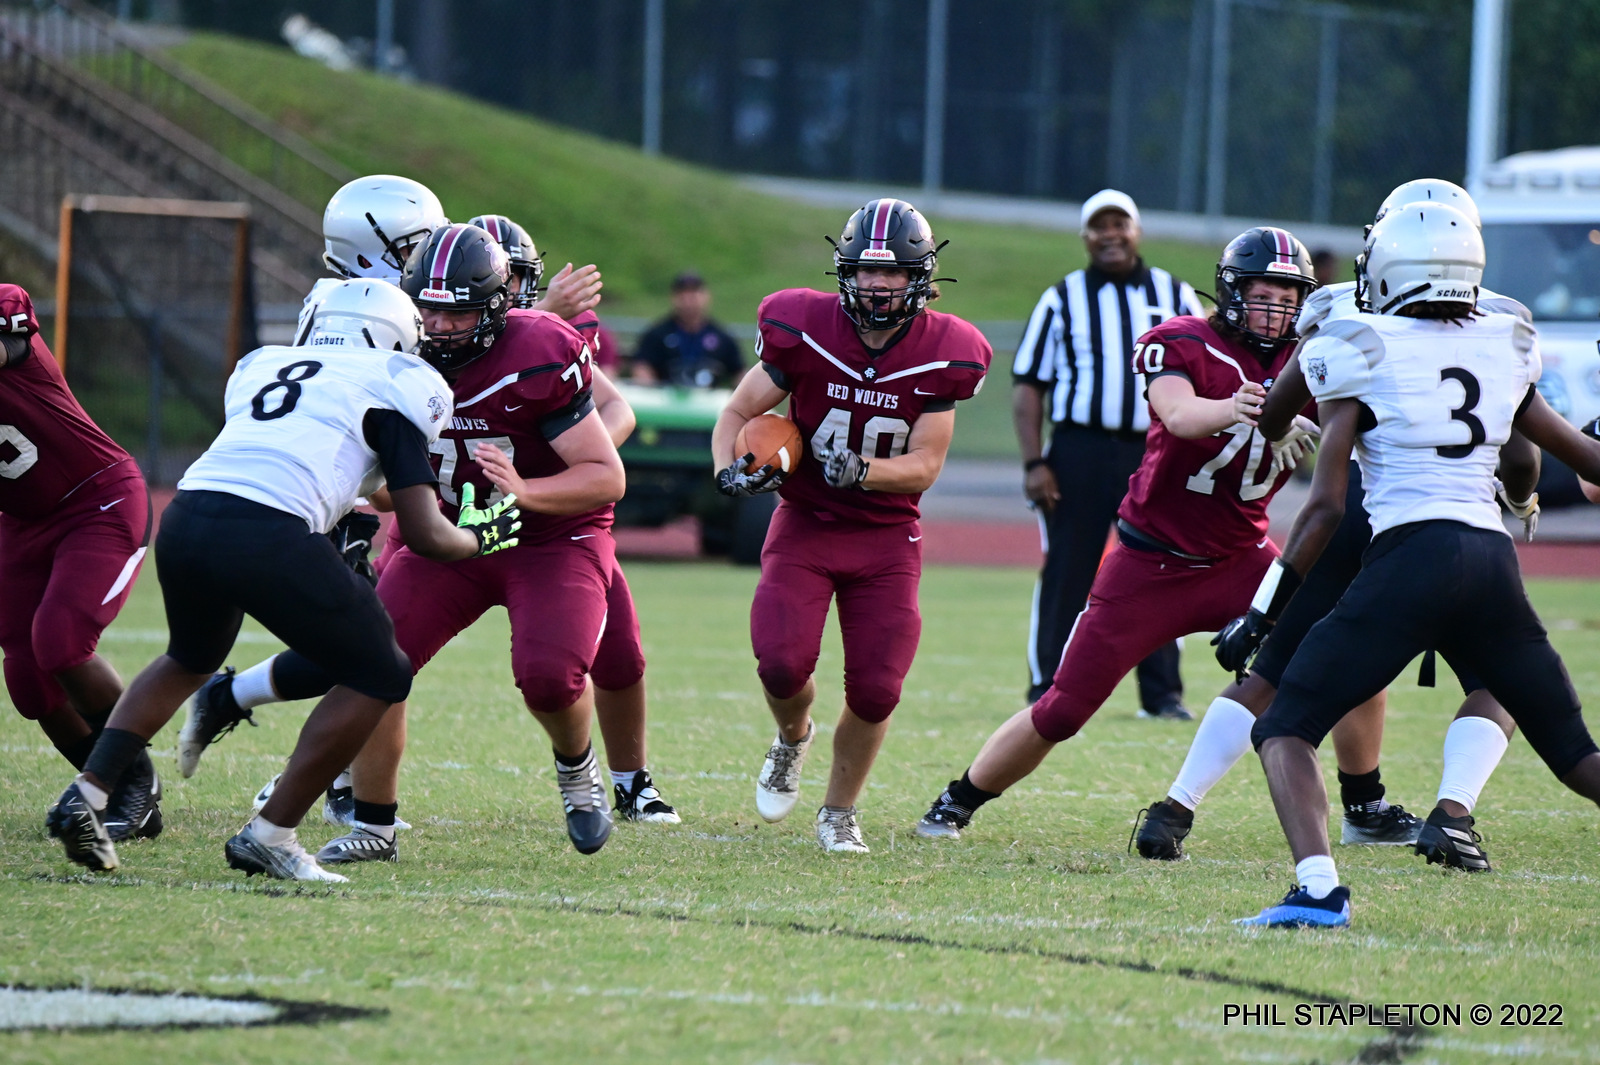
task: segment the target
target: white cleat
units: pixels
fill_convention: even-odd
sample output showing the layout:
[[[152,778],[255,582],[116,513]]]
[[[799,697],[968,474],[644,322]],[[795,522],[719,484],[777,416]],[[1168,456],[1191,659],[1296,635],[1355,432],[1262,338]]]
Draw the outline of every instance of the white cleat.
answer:
[[[812,723],[804,737],[793,745],[784,742],[780,733],[769,750],[756,785],[756,804],[759,815],[768,823],[780,822],[789,815],[797,802],[800,771],[816,730]]]
[[[816,829],[819,842],[825,851],[832,853],[869,853],[870,849],[862,838],[857,818],[857,810],[853,807],[835,807],[823,806],[818,811]]]
[[[252,808],[254,814],[258,814],[271,797],[282,775],[281,773],[275,775],[261,788],[253,799]]]
[[[323,869],[311,855],[307,854],[297,840],[274,846],[261,843],[247,825],[225,843],[225,854],[231,867],[244,871],[248,876],[261,873],[275,879],[301,881],[348,883],[348,878]]]

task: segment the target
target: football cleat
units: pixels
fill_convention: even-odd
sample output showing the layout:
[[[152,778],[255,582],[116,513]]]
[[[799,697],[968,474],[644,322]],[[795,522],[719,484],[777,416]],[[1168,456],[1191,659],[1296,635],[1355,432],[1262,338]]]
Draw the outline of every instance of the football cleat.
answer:
[[[557,760],[556,767],[557,781],[563,800],[569,837],[576,850],[585,855],[598,852],[608,840],[613,824],[598,764],[591,747],[583,763],[573,768],[566,768]]]
[[[357,821],[348,834],[330,841],[319,850],[315,857],[316,862],[327,864],[338,864],[377,861],[398,862],[397,840],[391,835],[387,838]]]
[[[1424,822],[1398,805],[1387,805],[1379,811],[1370,811],[1349,807],[1345,808],[1341,838],[1342,845],[1407,845],[1415,843]]]
[[[355,801],[353,795],[353,787],[349,786],[342,787],[330,786],[326,791],[323,810],[323,818],[326,824],[341,827],[348,827],[357,824],[355,816]]]
[[[141,752],[140,758],[130,767],[118,789],[109,796],[107,808],[102,815],[102,821],[111,840],[115,843],[137,838],[155,838],[163,830],[163,821],[159,805],[161,794],[161,783],[147,752]]]
[[[1305,889],[1297,885],[1284,898],[1282,902],[1264,909],[1257,916],[1238,919],[1233,922],[1238,925],[1272,927],[1345,927],[1349,925],[1351,913],[1349,889],[1342,885],[1335,888],[1325,899],[1314,899]]]
[[[870,848],[864,843],[859,826],[855,807],[835,807],[822,806],[817,813],[816,831],[819,842],[824,850],[830,853],[870,853]]]
[[[1185,721],[1194,721],[1194,714],[1179,702],[1171,702],[1152,710],[1141,708],[1138,712],[1137,716],[1142,719],[1155,719]]]
[[[615,810],[623,820],[646,823],[667,824],[677,824],[682,822],[675,809],[664,801],[647,771],[641,769],[636,776],[634,788],[631,792],[620,784],[614,785]]]
[[[268,801],[275,790],[282,774],[280,773],[274,775],[257,793],[252,802],[253,813],[258,814]]]
[[[46,825],[49,835],[61,841],[70,860],[93,871],[109,872],[116,869],[119,863],[116,852],[99,812],[95,811],[74,780],[47,814]]]
[[[185,778],[191,778],[197,769],[202,755],[209,745],[230,732],[242,721],[255,726],[252,711],[240,707],[233,695],[231,684],[236,671],[229,666],[225,671],[214,675],[204,683],[191,699],[189,711],[178,737],[178,758],[180,771]]]
[[[970,823],[974,812],[953,801],[947,789],[934,801],[929,810],[914,826],[914,833],[922,838],[959,840],[962,832]]]
[[[756,804],[759,815],[769,823],[779,822],[788,816],[797,802],[800,771],[815,734],[815,727],[813,722],[804,737],[792,745],[785,742],[780,734],[769,749],[756,784]]]
[[[1471,872],[1490,872],[1491,867],[1481,843],[1482,836],[1474,830],[1475,820],[1469,815],[1457,818],[1448,816],[1442,809],[1435,807],[1428,817],[1415,842],[1415,852],[1424,856],[1429,864],[1441,864]]]
[[[244,871],[248,877],[259,873],[275,879],[347,883],[349,878],[322,869],[314,858],[307,854],[297,840],[291,838],[287,843],[275,846],[261,843],[247,825],[225,843],[225,853],[230,867]]]
[[[1136,837],[1130,840],[1130,849],[1135,842],[1140,855],[1146,859],[1168,861],[1182,860],[1185,856],[1182,845],[1183,841],[1192,829],[1194,817],[1193,812],[1181,808],[1169,800],[1160,801],[1140,811],[1144,818],[1142,826],[1136,814]]]

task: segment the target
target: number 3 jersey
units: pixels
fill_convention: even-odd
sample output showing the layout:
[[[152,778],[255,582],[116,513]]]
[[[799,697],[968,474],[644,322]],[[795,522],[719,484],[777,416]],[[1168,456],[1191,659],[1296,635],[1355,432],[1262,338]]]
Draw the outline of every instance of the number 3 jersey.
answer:
[[[506,329],[483,356],[467,365],[452,383],[456,409],[432,450],[445,512],[454,520],[459,510],[461,487],[473,483],[479,507],[502,498],[472,456],[478,444],[494,444],[509,455],[518,475],[527,480],[556,475],[569,468],[551,443],[593,411],[591,352],[580,333],[554,314],[516,308],[508,313]],[[575,515],[547,515],[523,509],[519,540],[525,544],[543,543],[578,530],[585,534],[611,525],[613,507],[609,504]]]
[[[1239,423],[1206,438],[1183,439],[1170,432],[1152,407],[1145,457],[1133,476],[1117,515],[1129,525],[1182,553],[1204,558],[1222,558],[1264,541],[1268,530],[1267,504],[1290,473],[1273,474],[1271,446],[1255,428]],[[1269,387],[1289,358],[1290,344],[1263,360],[1257,350],[1220,335],[1204,318],[1185,316],[1171,319],[1144,334],[1134,348],[1133,370],[1148,382],[1170,374],[1187,378],[1200,398],[1230,400],[1246,380]]]
[[[1515,418],[1530,400],[1542,366],[1534,327],[1513,314],[1492,313],[1460,321],[1425,320],[1386,315],[1358,314],[1325,322],[1300,346],[1299,365],[1316,400],[1357,399],[1370,410],[1377,423],[1359,434],[1356,445],[1374,535],[1407,522],[1448,520],[1504,533],[1494,489],[1499,448],[1507,441]]]
[[[414,447],[432,443],[448,423],[452,406],[450,390],[443,378],[420,357],[364,347],[321,344],[307,347],[263,347],[244,357],[230,376],[225,393],[226,425],[207,451],[186,471],[177,488],[230,493],[303,518],[313,530],[326,534],[358,499],[385,482],[380,462],[382,411],[398,412],[422,437]]]
[[[819,452],[826,448],[850,448],[869,461],[905,454],[911,430],[921,413],[946,411],[980,391],[992,357],[991,347],[976,327],[952,315],[925,310],[881,353],[864,345],[854,323],[845,315],[838,294],[792,288],[764,298],[758,312],[759,331],[756,352],[765,371],[779,387],[790,393],[789,417],[800,430],[805,455],[779,491],[784,501],[821,517],[873,525],[901,524],[917,520],[920,495],[833,488],[823,480]]]

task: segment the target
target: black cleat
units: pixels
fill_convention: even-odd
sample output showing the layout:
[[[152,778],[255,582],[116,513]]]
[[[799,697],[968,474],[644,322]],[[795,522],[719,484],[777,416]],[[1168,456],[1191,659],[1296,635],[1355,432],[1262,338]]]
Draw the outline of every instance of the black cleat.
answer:
[[[1382,810],[1372,811],[1347,806],[1344,811],[1341,839],[1342,845],[1409,845],[1415,843],[1424,822],[1398,804],[1385,806]]]
[[[1153,709],[1141,708],[1136,716],[1143,719],[1158,719],[1184,721],[1194,721],[1194,714],[1181,703],[1174,701]]]
[[[180,771],[185,778],[191,778],[197,769],[202,755],[209,745],[230,732],[242,721],[247,721],[254,727],[252,712],[239,706],[232,693],[232,681],[236,671],[231,666],[223,672],[215,674],[203,684],[190,701],[189,712],[178,738],[178,758]]]
[[[589,855],[599,851],[608,840],[613,823],[597,761],[591,748],[582,764],[568,769],[558,760],[556,764],[557,783],[563,799],[569,838],[579,853]]]
[[[634,787],[631,792],[619,784],[614,785],[615,811],[623,820],[642,823],[673,824],[681,823],[680,817],[672,806],[666,803],[647,771],[641,769],[636,777]]]
[[[1415,851],[1426,858],[1428,864],[1441,864],[1471,872],[1489,872],[1492,868],[1481,845],[1481,835],[1474,830],[1475,819],[1469,815],[1461,817],[1450,817],[1438,806],[1428,816],[1415,843]]]
[[[932,804],[929,810],[917,823],[914,828],[915,834],[922,838],[959,840],[963,830],[969,826],[974,812],[952,801],[948,788]],[[953,781],[951,786],[955,786],[959,781]]]
[[[48,833],[62,843],[70,860],[94,871],[107,872],[115,870],[119,864],[115,849],[98,812],[93,809],[74,781],[47,813],[46,825]]]
[[[350,827],[358,824],[355,815],[355,801],[353,795],[353,786],[340,787],[330,786],[325,793],[323,814],[325,823],[335,826]]]
[[[141,752],[140,756],[125,774],[121,785],[109,796],[107,808],[102,815],[103,824],[112,843],[141,838],[153,838],[159,835],[164,827],[160,809],[161,783],[147,752]]]
[[[1136,814],[1136,836],[1129,843],[1136,843],[1140,856],[1152,860],[1175,861],[1185,858],[1182,843],[1192,829],[1194,816],[1192,811],[1183,810],[1168,800],[1162,800],[1140,811],[1145,817],[1141,826]]]

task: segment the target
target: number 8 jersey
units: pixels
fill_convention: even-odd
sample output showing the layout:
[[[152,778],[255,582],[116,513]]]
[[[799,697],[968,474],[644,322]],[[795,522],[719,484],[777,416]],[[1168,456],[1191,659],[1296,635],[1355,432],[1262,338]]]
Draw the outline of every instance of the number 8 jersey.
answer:
[[[925,310],[882,352],[868,349],[841,307],[838,294],[793,288],[770,295],[760,305],[757,349],[762,369],[791,396],[789,416],[799,429],[806,455],[779,491],[784,502],[825,518],[871,525],[896,525],[917,520],[919,495],[833,488],[823,480],[819,452],[825,448],[850,448],[869,461],[905,454],[912,427],[921,413],[946,411],[980,391],[992,357],[991,347],[976,327],[952,315]]]
[[[407,354],[334,344],[303,347],[264,346],[242,359],[227,382],[225,397],[226,423],[220,435],[179,481],[178,490],[206,490],[233,494],[303,518],[314,531],[325,533],[363,496],[384,483],[371,411],[397,411],[430,446],[448,423],[452,409],[451,391],[442,377],[420,357]]]
[[[1508,439],[1515,418],[1530,400],[1542,367],[1535,328],[1513,314],[1493,313],[1458,321],[1425,320],[1386,315],[1358,314],[1324,323],[1300,348],[1300,367],[1317,400],[1357,399],[1370,410],[1377,423],[1357,436],[1357,451],[1374,535],[1404,523],[1445,519],[1492,531],[1505,532],[1494,491],[1499,449]]]
[[[1272,475],[1272,450],[1263,436],[1251,426],[1238,424],[1211,436],[1189,440],[1171,434],[1152,407],[1144,460],[1130,479],[1129,490],[1117,513],[1120,519],[1178,552],[1202,558],[1219,559],[1264,541],[1268,530],[1267,504],[1290,474]],[[1279,349],[1264,362],[1257,350],[1220,335],[1204,318],[1183,316],[1168,320],[1144,334],[1133,349],[1133,372],[1148,381],[1173,374],[1187,378],[1201,399],[1230,399],[1247,379],[1269,388],[1287,361],[1292,344]]]

